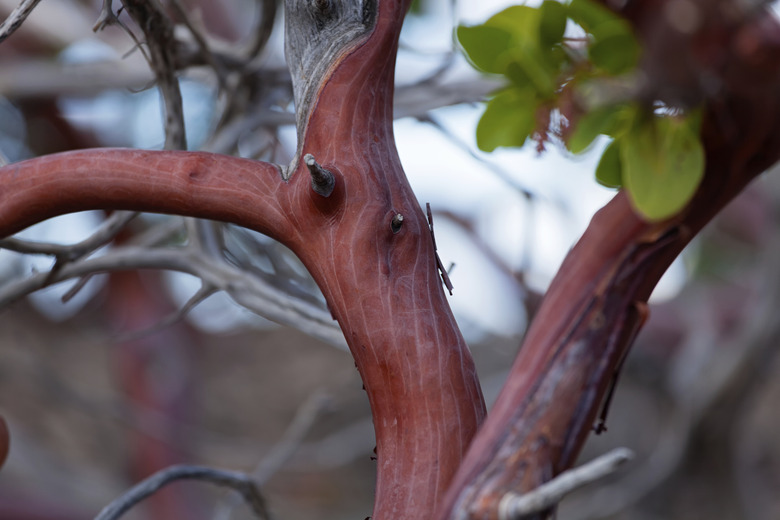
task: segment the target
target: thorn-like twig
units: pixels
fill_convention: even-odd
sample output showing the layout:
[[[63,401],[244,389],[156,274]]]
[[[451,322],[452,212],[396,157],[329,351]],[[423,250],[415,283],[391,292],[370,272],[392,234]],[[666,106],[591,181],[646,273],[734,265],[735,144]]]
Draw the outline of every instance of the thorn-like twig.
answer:
[[[133,341],[158,332],[183,320],[195,307],[214,294],[219,291],[216,287],[203,283],[201,287],[181,308],[167,316],[157,323],[149,327],[121,334],[113,339],[116,343]]]
[[[314,158],[311,154],[306,154],[303,158],[312,178],[311,184],[314,191],[323,197],[327,197],[332,193],[335,186],[335,177],[332,172],[322,167]]]
[[[198,466],[185,466],[179,465],[167,468],[156,473],[138,484],[109,504],[96,516],[94,520],[115,520],[119,518],[131,508],[166,485],[177,480],[190,479],[206,481],[217,485],[229,487],[241,494],[256,518],[269,520],[270,516],[264,499],[255,483],[250,476],[242,473]]]
[[[433,218],[430,203],[426,203],[427,216],[429,223],[429,227],[433,243],[436,262],[443,283],[451,296],[454,288],[447,272],[438,254],[433,225]]]
[[[564,472],[552,480],[525,494],[521,495],[511,492],[506,494],[500,501],[498,515],[498,520],[518,520],[532,514],[541,512],[557,504],[566,495],[573,491],[613,473],[633,458],[633,452],[626,448],[618,448],[579,467]]]

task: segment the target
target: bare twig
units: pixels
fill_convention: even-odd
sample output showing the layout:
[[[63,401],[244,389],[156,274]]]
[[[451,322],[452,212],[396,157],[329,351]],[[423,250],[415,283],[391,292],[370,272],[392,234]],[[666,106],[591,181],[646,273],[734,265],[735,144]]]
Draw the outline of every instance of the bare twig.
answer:
[[[268,454],[256,467],[251,474],[253,480],[257,485],[261,485],[274,475],[294,454],[302,443],[305,436],[309,431],[317,418],[330,401],[330,397],[319,390],[310,395],[299,409],[277,444],[272,447]],[[217,508],[214,517],[219,520],[228,520],[231,516],[233,510],[238,504],[238,500],[231,500],[220,504]]]
[[[22,253],[51,255],[55,257],[55,262],[44,282],[44,287],[52,282],[55,275],[67,263],[75,261],[88,255],[109,242],[138,214],[134,212],[120,211],[114,213],[102,223],[100,227],[88,238],[76,244],[66,245],[21,240],[12,237],[0,240],[0,247]],[[62,296],[63,302],[67,302],[77,294],[80,289],[84,287],[91,275],[87,275]]]
[[[18,7],[13,10],[5,21],[0,24],[0,43],[2,42],[18,29],[41,0],[22,0]]]
[[[225,92],[227,87],[226,78],[226,71],[223,63],[216,59],[210,48],[205,36],[202,34],[200,29],[196,27],[190,18],[180,0],[171,0],[170,4],[174,9],[177,15],[188,29],[205,61],[211,66],[216,75],[220,91]]]
[[[496,163],[485,158],[477,153],[472,146],[456,135],[429,113],[417,115],[417,119],[421,122],[428,123],[437,130],[454,145],[459,149],[464,151],[477,161],[484,165],[489,171],[502,181],[523,195],[527,200],[532,201],[536,196],[531,190],[522,186],[514,179],[510,173]]]
[[[346,349],[346,343],[340,329],[328,310],[319,305],[293,297],[259,277],[252,275],[221,260],[205,257],[197,251],[186,249],[150,249],[146,247],[125,246],[114,249],[99,257],[84,259],[75,263],[66,264],[52,276],[48,273],[37,273],[25,279],[13,281],[0,288],[0,307],[7,305],[51,283],[89,274],[131,269],[167,269],[186,273],[201,278],[204,284],[211,285],[227,293],[238,304],[270,320],[297,328],[303,332],[339,348]]]
[[[133,219],[139,214],[134,212],[124,211],[117,211],[107,218],[94,233],[84,240],[75,244],[66,245],[23,240],[15,238],[0,239],[0,248],[6,249],[21,253],[28,254],[48,255],[55,256],[58,262],[68,262],[77,260],[86,256],[108,243]]]
[[[256,29],[253,34],[253,39],[249,47],[247,54],[247,59],[251,60],[258,56],[266,46],[272,32],[276,16],[277,4],[277,0],[260,0],[261,8],[259,20]]]
[[[103,2],[99,16],[93,27],[93,32],[98,32],[102,30],[107,26],[115,24],[121,25],[121,23],[113,11],[113,0],[103,0]]]
[[[187,150],[180,86],[176,77],[175,55],[176,43],[174,37],[173,24],[155,0],[122,0],[128,12],[144,33],[147,45],[150,52],[150,65],[157,79],[159,89],[164,100],[165,114],[165,149],[174,150]]]
[[[139,330],[121,334],[113,339],[116,342],[126,342],[135,340],[159,331],[177,323],[184,319],[194,308],[212,295],[219,291],[218,289],[204,283],[200,288],[182,307],[161,320],[157,323],[149,327]]]
[[[564,496],[579,488],[603,478],[613,473],[633,458],[633,453],[625,448],[618,448],[577,468],[562,472],[559,476],[528,493],[521,495],[514,493],[507,493],[500,502],[498,516],[499,520],[518,520],[529,515],[541,512],[553,506],[562,500]]]
[[[153,494],[164,486],[172,482],[185,479],[206,481],[218,485],[232,488],[242,496],[257,519],[271,519],[264,499],[257,486],[250,476],[242,473],[198,466],[178,466],[170,467],[160,471],[138,484],[104,508],[95,518],[95,520],[115,520],[119,518],[136,504]]]

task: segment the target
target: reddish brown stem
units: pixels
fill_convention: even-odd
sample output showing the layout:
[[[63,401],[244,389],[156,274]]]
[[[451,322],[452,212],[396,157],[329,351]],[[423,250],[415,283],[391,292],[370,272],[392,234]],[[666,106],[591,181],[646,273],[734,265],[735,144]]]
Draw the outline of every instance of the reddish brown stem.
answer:
[[[61,214],[92,209],[132,210],[186,215],[232,222],[256,229],[275,237],[286,236],[291,232],[289,186],[281,180],[279,167],[273,164],[206,153],[117,149],[95,149],[50,155],[9,165],[0,169],[0,235],[7,236],[40,221]]]
[[[40,220],[66,212],[93,208],[126,209],[173,213],[233,222],[276,237],[297,253],[317,281],[342,328],[364,382],[371,405],[377,439],[377,492],[373,519],[430,519],[486,412],[471,356],[451,313],[438,277],[432,240],[425,217],[402,171],[392,132],[393,75],[398,36],[408,2],[379,1],[378,7],[367,1],[356,12],[358,20],[335,24],[358,28],[357,35],[328,59],[324,70],[315,59],[319,83],[316,90],[300,87],[299,119],[301,142],[291,175],[283,181],[274,165],[208,154],[117,150],[75,152],[27,161],[0,169],[0,235],[7,235]],[[303,157],[308,154],[334,177],[333,191],[326,196],[314,191]],[[309,19],[316,4],[302,2],[293,12]],[[345,8],[330,16],[351,14]],[[327,30],[330,18],[320,21]],[[371,31],[360,33],[363,24]]]
[[[666,222],[651,224],[638,220],[623,192],[597,213],[581,239],[566,258],[543,301],[494,408],[474,442],[435,518],[497,518],[498,502],[507,491],[523,492],[531,490],[572,465],[591,429],[606,389],[646,317],[646,301],[662,274],[693,236],[756,176],[780,158],[780,105],[776,93],[780,85],[777,74],[765,70],[769,81],[746,90],[742,75],[731,75],[732,69],[725,67],[720,95],[708,99],[702,130],[707,164],[704,180],[693,201],[682,214]],[[760,51],[775,57],[773,70],[780,70],[780,39],[764,38]],[[775,19],[773,30],[761,34],[780,35],[780,26]]]

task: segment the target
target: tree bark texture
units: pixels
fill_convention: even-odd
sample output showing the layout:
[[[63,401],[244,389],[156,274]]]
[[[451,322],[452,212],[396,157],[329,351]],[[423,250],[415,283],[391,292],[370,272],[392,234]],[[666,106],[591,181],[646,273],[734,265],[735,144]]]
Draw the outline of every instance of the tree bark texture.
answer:
[[[703,226],[758,175],[780,159],[780,23],[763,9],[740,17],[713,16],[705,2],[696,4],[709,16],[694,34],[674,34],[679,50],[671,54],[662,35],[672,31],[657,2],[626,2],[633,10],[625,13],[644,38],[644,66],[653,69],[665,62],[671,71],[686,71],[675,76],[649,77],[645,89],[654,100],[670,94],[669,102],[685,99],[703,103],[705,112],[702,133],[707,165],[704,180],[692,202],[681,214],[665,222],[646,224],[635,215],[625,193],[620,193],[597,214],[556,275],[529,330],[499,398],[471,448],[435,518],[464,518],[498,519],[498,504],[507,491],[527,492],[572,466],[594,424],[606,391],[647,315],[647,300],[665,270]],[[720,57],[725,61],[709,71],[706,83],[700,78],[708,64],[698,61],[696,70],[680,65],[677,60],[687,63],[697,54]],[[732,46],[747,34],[752,44],[741,54]],[[734,4],[720,1],[720,7]]]
[[[653,8],[676,1],[637,0],[624,3],[624,12],[645,42],[646,96],[705,107],[703,135],[707,158],[705,180],[687,210],[669,221],[651,224],[638,220],[623,193],[599,212],[560,269],[531,328],[492,414],[468,448],[486,412],[471,358],[453,318],[440,283],[429,227],[401,168],[392,133],[393,72],[400,28],[408,1],[288,0],[286,50],[294,84],[299,145],[296,156],[288,167],[206,153],[105,149],[51,155],[0,168],[0,235],[6,236],[46,218],[69,212],[101,208],[171,213],[232,222],[278,238],[298,255],[317,281],[349,344],[371,404],[377,438],[378,475],[374,519],[497,518],[497,505],[505,491],[528,491],[572,465],[594,421],[605,392],[647,314],[645,302],[663,272],[695,234],[754,177],[777,160],[780,153],[780,26],[762,10],[741,17],[715,16],[704,0],[693,2],[705,13],[697,30],[679,36]],[[678,53],[665,53],[673,36]],[[733,7],[738,3],[722,0],[711,5]]]
[[[372,409],[377,440],[378,477],[373,518],[430,518],[486,413],[472,358],[449,309],[437,270],[433,243],[426,219],[401,168],[392,133],[392,96],[398,36],[408,2],[368,2],[292,1],[287,3],[287,52],[294,81],[299,137],[298,153],[289,167],[204,153],[110,149],[71,152],[19,162],[0,169],[0,235],[6,236],[46,218],[69,212],[100,208],[172,213],[231,222],[259,231],[283,242],[299,256],[322,289],[334,318],[339,322],[361,374]],[[305,158],[311,156],[321,174],[333,176],[334,188],[327,197],[315,191]]]

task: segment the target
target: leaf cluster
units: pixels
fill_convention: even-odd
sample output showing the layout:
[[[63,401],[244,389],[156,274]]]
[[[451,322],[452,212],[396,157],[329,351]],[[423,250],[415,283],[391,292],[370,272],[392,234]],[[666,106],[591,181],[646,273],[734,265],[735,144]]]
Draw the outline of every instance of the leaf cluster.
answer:
[[[480,25],[457,27],[457,37],[472,65],[484,73],[505,76],[508,85],[490,99],[477,127],[477,146],[490,153],[499,147],[521,147],[530,138],[547,139],[551,111],[557,109],[572,126],[564,139],[567,149],[576,154],[586,151],[600,134],[614,139],[603,153],[596,172],[597,181],[607,186],[626,189],[639,214],[649,220],[665,219],[679,212],[694,194],[704,174],[704,153],[699,137],[699,114],[656,110],[655,106],[617,97],[596,103],[577,103],[597,83],[630,78],[639,63],[641,47],[628,22],[592,0],[544,0],[537,8],[524,5],[512,6],[496,14]]]

